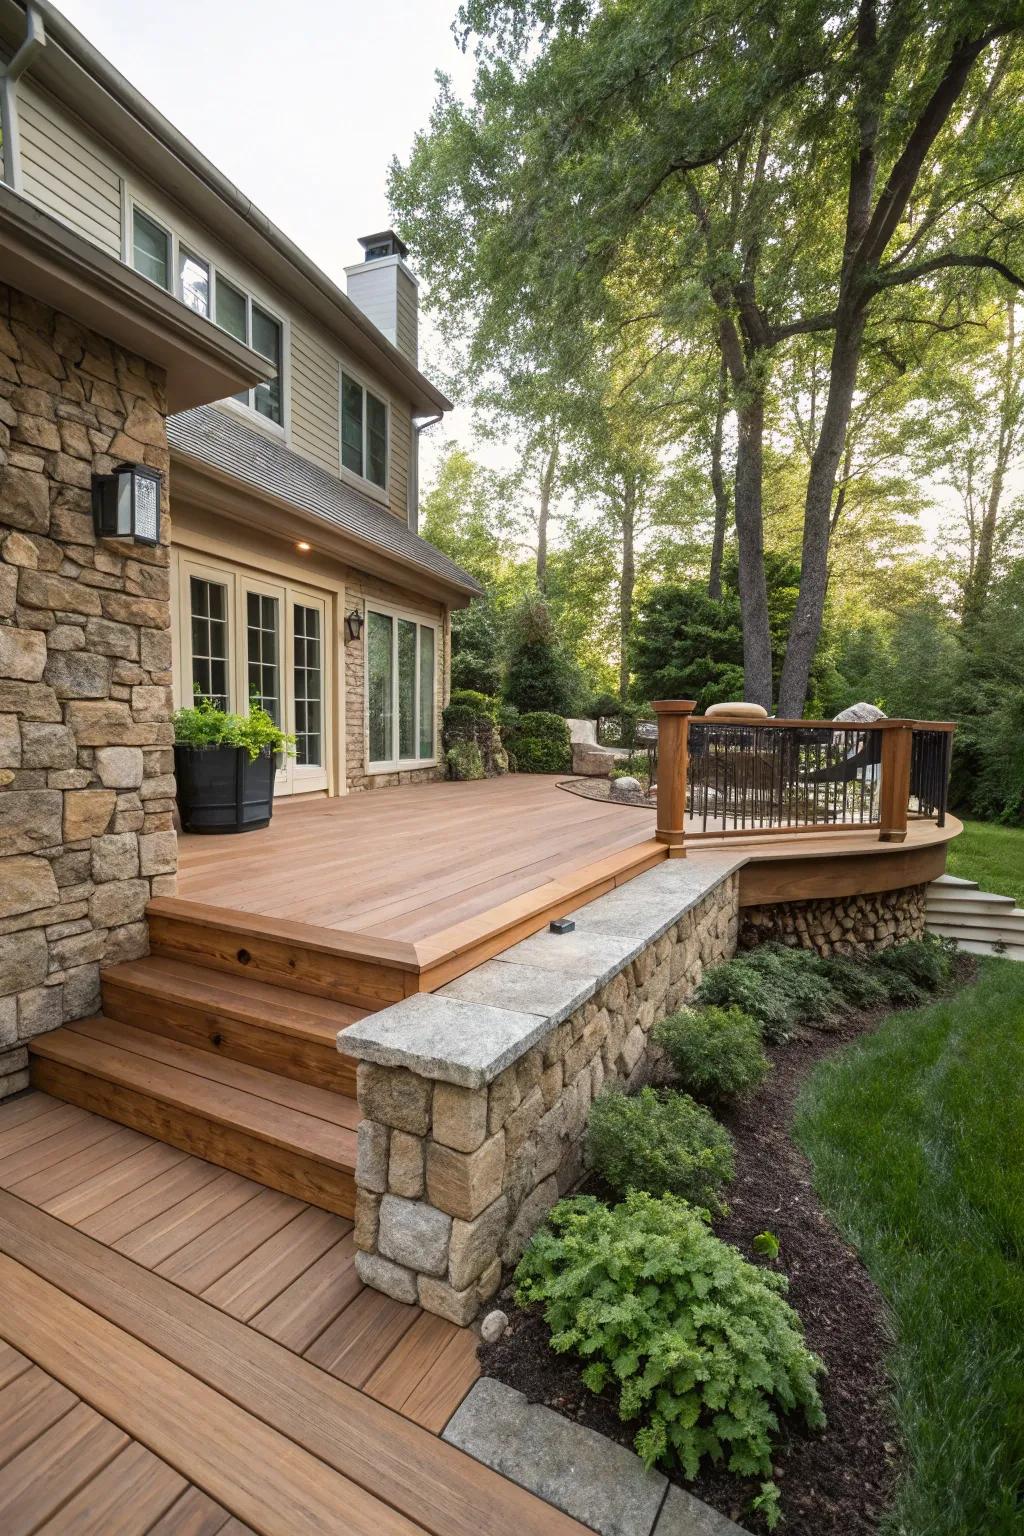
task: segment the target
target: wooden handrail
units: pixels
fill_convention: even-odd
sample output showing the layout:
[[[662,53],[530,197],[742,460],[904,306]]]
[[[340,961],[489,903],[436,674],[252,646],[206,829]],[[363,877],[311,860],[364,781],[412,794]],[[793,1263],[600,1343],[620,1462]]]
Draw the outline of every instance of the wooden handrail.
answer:
[[[697,703],[692,700],[661,700],[652,702],[658,723],[658,760],[657,779],[656,840],[668,845],[670,857],[684,857],[689,719]]]
[[[820,719],[785,719],[773,717],[760,717],[742,718],[723,716],[709,716],[690,715],[690,723],[715,727],[778,728],[802,727],[840,731],[861,732],[886,729],[894,725],[912,725],[915,729],[954,732],[957,727],[956,722],[921,720],[898,721],[888,718],[871,721],[855,722]]]

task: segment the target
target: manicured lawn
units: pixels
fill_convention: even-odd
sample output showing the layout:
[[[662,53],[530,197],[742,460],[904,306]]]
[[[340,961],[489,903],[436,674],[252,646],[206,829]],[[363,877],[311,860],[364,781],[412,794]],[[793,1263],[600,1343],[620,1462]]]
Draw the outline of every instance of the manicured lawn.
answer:
[[[796,1133],[813,1162],[816,1187],[850,1241],[856,1246],[891,1308],[894,1341],[890,1360],[896,1415],[905,1445],[905,1475],[885,1532],[892,1536],[1004,1536],[1024,1530],[1024,964],[986,959],[975,986],[925,1009],[893,1015],[873,1034],[819,1066],[800,1097]]]
[[[1014,897],[1018,906],[1024,906],[1024,829],[977,821],[964,821],[964,832],[949,845],[948,872],[959,877],[977,881],[982,890]]]

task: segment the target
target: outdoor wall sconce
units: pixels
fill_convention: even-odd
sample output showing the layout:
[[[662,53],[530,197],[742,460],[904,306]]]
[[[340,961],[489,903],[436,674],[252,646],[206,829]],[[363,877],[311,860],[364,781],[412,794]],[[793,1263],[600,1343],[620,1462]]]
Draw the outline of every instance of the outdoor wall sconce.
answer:
[[[137,463],[119,464],[110,475],[94,475],[92,479],[92,502],[94,525],[97,537],[130,540],[135,543],[157,546],[160,541],[160,511],[162,476],[158,471]]]
[[[365,622],[363,614],[359,610],[354,610],[345,617],[345,629],[347,641],[358,641],[362,632]]]

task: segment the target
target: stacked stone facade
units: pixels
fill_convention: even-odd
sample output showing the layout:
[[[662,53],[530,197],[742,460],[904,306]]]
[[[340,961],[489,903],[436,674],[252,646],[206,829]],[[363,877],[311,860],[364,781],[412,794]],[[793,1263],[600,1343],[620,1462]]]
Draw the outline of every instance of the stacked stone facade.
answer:
[[[824,956],[873,951],[924,936],[926,886],[921,884],[885,892],[742,908],[740,915],[740,947],[751,948],[762,942],[774,941],[815,951]]]
[[[601,986],[592,997],[486,1085],[471,1089],[403,1068],[360,1062],[357,1096],[364,1119],[358,1132],[356,1241],[357,1267],[365,1283],[464,1325],[499,1287],[504,1272],[519,1256],[551,1206],[577,1183],[583,1172],[584,1131],[592,1101],[608,1083],[631,1089],[650,1079],[659,1068],[659,1053],[649,1040],[653,1025],[693,995],[705,968],[730,957],[737,947],[738,881],[735,875],[724,880]]]
[[[173,892],[176,866],[168,556],[166,403],[163,372],[20,293],[0,285],[0,1098],[27,1085],[27,1043],[33,1036],[98,1009],[100,963],[139,956],[148,948],[144,909],[151,894]],[[144,462],[164,473],[163,539],[157,548],[95,540],[91,511],[91,478],[125,460]]]

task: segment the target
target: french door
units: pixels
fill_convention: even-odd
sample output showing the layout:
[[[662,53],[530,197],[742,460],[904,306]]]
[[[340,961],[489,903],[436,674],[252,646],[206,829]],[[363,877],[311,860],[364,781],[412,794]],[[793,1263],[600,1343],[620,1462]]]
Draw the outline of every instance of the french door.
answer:
[[[289,795],[328,787],[326,709],[329,659],[326,600],[312,592],[196,561],[182,561],[181,609],[183,703],[188,701],[196,687],[221,707],[245,714],[252,703],[259,703],[285,731],[296,737],[295,756],[279,755],[275,793]]]

